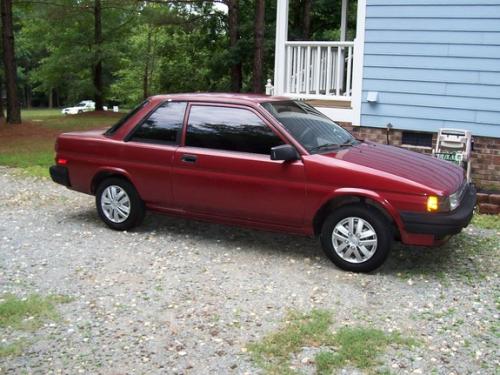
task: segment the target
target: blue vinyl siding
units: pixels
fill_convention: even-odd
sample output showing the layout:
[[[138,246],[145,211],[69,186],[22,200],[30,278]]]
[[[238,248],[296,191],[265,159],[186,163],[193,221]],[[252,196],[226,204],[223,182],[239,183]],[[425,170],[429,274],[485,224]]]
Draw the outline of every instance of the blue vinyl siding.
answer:
[[[442,127],[454,127],[470,129],[475,135],[500,137],[500,0],[367,0],[361,119],[361,125],[383,127],[390,122],[395,128],[412,130],[435,131]],[[366,98],[369,91],[378,91],[378,103],[367,103]]]

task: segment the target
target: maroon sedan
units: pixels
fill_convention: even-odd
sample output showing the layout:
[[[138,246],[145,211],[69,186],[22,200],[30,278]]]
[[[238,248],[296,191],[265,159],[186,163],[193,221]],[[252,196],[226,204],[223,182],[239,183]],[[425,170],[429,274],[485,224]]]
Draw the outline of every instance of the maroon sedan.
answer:
[[[112,229],[127,230],[141,223],[146,209],[192,218],[307,235],[319,235],[326,254],[337,266],[350,271],[370,271],[381,265],[386,258],[395,239],[410,245],[439,245],[470,223],[475,202],[475,190],[464,178],[463,170],[450,163],[395,147],[357,140],[348,132],[307,104],[281,97],[222,94],[185,94],[157,96],[148,99],[108,130],[66,133],[59,136],[56,145],[56,164],[50,170],[53,180],[74,190],[95,195],[97,210],[103,221]]]

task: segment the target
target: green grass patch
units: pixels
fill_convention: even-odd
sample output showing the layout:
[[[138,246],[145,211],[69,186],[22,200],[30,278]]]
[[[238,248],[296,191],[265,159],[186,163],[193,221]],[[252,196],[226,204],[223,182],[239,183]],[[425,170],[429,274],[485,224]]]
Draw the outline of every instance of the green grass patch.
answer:
[[[414,346],[418,343],[412,339],[403,338],[400,334],[396,333],[388,334],[378,329],[367,327],[343,327],[334,336],[337,351],[323,351],[317,354],[315,358],[317,373],[322,375],[331,374],[334,369],[339,369],[347,366],[371,371],[380,364],[378,357],[386,351],[387,347],[391,345],[402,346]]]
[[[20,168],[28,175],[39,177],[48,177],[49,173],[48,170],[49,166],[54,164],[54,151],[50,150],[28,151],[19,150],[6,153],[0,153],[0,165],[3,165],[11,167]]]
[[[387,334],[380,330],[374,328],[356,327],[344,327],[334,334],[330,329],[332,322],[332,313],[325,310],[314,310],[307,314],[292,312],[286,317],[284,326],[280,330],[265,337],[259,342],[249,344],[248,349],[254,362],[268,374],[297,374],[298,372],[291,368],[290,360],[301,351],[303,347],[326,348],[317,354],[315,358],[316,370],[318,374],[331,374],[333,370],[342,368],[347,366],[370,371],[378,364],[377,358],[384,353],[389,345],[411,346],[416,344],[415,340],[402,338],[399,334]]]
[[[115,123],[124,114],[108,112],[85,113],[80,115],[63,116],[59,110],[37,109],[35,110],[26,110],[22,112],[23,124],[12,126],[5,125],[0,127],[0,165],[19,168],[29,175],[40,177],[48,177],[48,169],[54,162],[54,146],[56,138],[62,132],[78,131],[105,128]]]
[[[0,345],[0,358],[12,356],[19,356],[21,355],[28,344],[25,340],[19,340],[11,344],[5,345]]]
[[[500,232],[500,215],[491,215],[479,214],[475,213],[473,218],[472,223],[475,226],[482,229],[488,229],[499,230]]]
[[[53,295],[55,296],[42,297],[38,295],[32,295],[26,298],[21,299],[13,295],[6,295],[1,299],[0,306],[0,327],[10,327],[16,329],[30,330],[38,328],[45,320],[57,320],[59,317],[55,304],[69,303],[72,299],[67,296]]]
[[[464,232],[454,236],[443,246],[435,248],[425,248],[396,245],[392,256],[385,267],[392,274],[396,272],[404,279],[423,277],[434,279],[446,284],[454,280],[461,281],[471,285],[490,276],[500,269],[500,238],[495,235],[488,236],[471,234]]]
[[[61,113],[61,109],[55,108],[50,109],[48,108],[34,108],[32,109],[26,109],[22,110],[21,116],[23,121],[31,121],[44,120],[52,118],[64,117],[65,116]]]

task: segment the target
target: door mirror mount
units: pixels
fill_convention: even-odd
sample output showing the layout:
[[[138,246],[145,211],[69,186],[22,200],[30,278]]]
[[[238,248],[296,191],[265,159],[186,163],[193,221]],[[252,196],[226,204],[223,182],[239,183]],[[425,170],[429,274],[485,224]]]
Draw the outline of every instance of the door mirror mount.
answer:
[[[271,155],[270,153],[271,160],[293,161],[298,160],[299,156],[298,153],[294,147],[288,144],[277,146],[271,148]]]

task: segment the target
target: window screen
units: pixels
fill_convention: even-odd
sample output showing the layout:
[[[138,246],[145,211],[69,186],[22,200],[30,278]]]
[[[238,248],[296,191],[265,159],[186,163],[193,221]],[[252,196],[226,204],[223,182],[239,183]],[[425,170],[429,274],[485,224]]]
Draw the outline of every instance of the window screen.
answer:
[[[270,154],[270,149],[275,146],[283,144],[280,138],[257,116],[249,110],[237,108],[210,106],[192,106],[189,117],[186,138],[186,145],[190,146],[233,151],[263,154]]]
[[[155,143],[161,143],[174,144],[179,142],[186,106],[186,102],[168,102],[163,104],[152,113],[140,126],[134,133],[131,139],[133,141],[143,141]]]

